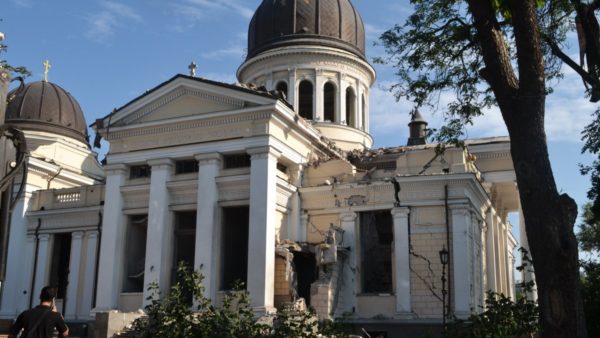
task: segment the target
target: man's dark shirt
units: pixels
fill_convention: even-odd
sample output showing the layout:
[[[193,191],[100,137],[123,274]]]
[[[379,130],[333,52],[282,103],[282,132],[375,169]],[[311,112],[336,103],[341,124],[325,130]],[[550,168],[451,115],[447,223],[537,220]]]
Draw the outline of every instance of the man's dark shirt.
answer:
[[[25,329],[21,337],[27,337],[28,329],[34,327],[43,315],[42,320],[35,330],[33,337],[42,338],[52,338],[54,335],[54,328],[61,334],[65,332],[67,328],[61,315],[57,312],[53,312],[49,306],[39,305],[32,309],[25,311],[19,315],[16,321],[10,329],[10,334],[17,336],[22,329]]]

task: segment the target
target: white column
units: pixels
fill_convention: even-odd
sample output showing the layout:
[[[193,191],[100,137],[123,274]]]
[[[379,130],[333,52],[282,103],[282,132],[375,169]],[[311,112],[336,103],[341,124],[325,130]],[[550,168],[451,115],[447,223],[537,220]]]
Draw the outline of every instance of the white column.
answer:
[[[494,212],[492,208],[490,208],[486,216],[487,220],[486,243],[486,253],[487,291],[497,291],[496,274],[496,264],[495,251],[496,253],[495,244],[495,232]]]
[[[364,111],[365,117],[365,126],[364,131],[368,133],[370,132],[370,101],[369,90],[370,89],[366,88],[365,93],[365,113]]]
[[[394,246],[395,268],[396,302],[396,308],[397,316],[401,318],[412,318],[411,295],[411,283],[409,243],[409,222],[410,212],[409,208],[402,207],[392,209],[392,213],[394,221]]]
[[[340,222],[344,237],[344,246],[349,248],[350,250],[347,264],[344,265],[344,272],[342,289],[344,302],[343,312],[352,313],[354,308],[356,307],[356,296],[360,291],[358,288],[357,282],[359,279],[357,265],[358,267],[357,260],[359,259],[357,256],[357,250],[358,246],[356,242],[357,235],[356,234],[358,230],[356,223],[357,214],[354,212],[348,212],[340,214]]]
[[[9,234],[6,279],[2,287],[2,294],[0,308],[0,316],[4,318],[14,318],[24,309],[28,308],[29,304],[29,290],[31,286],[31,277],[33,262],[33,242],[29,243],[27,233],[27,217],[25,216],[32,192],[26,191],[21,199],[19,199],[14,208],[10,222],[10,230]],[[28,257],[29,261],[24,261],[24,257]]]
[[[22,261],[25,267],[28,267],[23,269],[22,282],[20,286],[22,290],[16,289],[20,291],[19,299],[17,302],[18,309],[17,314],[30,308],[29,304],[30,296],[33,292],[33,300],[35,301],[39,293],[39,290],[37,296],[35,290],[31,290],[33,275],[33,265],[35,250],[35,235],[28,235],[26,244],[25,253]]]
[[[353,113],[354,115],[354,124],[353,128],[360,129],[361,122],[360,115],[360,108],[361,110],[360,103],[360,92],[359,87],[360,89],[360,84],[358,80],[357,79],[354,83],[355,88],[354,89],[355,96],[354,101],[354,106],[355,108]]]
[[[288,233],[291,234],[291,240],[298,242],[306,242],[306,223],[302,219],[303,214],[302,211],[302,202],[298,191],[295,191],[290,201],[291,209],[290,217],[288,221],[290,229]],[[290,178],[293,179],[292,184],[299,189],[302,185],[301,178],[303,167],[300,163],[289,167]]]
[[[217,283],[218,267],[216,257],[219,248],[216,227],[216,218],[218,195],[218,187],[216,182],[216,178],[219,174],[221,166],[221,155],[216,153],[196,155],[199,165],[198,184],[196,238],[194,268],[201,271],[205,278],[204,282],[205,292],[205,296],[215,302],[218,289]]]
[[[248,152],[251,156],[250,199],[249,240],[248,267],[248,290],[252,296],[252,307],[259,313],[269,312],[273,311],[274,299],[275,236],[275,219],[277,195],[276,185],[277,181],[276,170],[277,160],[281,153],[275,149],[270,147],[248,149]]]
[[[50,265],[52,254],[52,239],[51,235],[47,234],[42,234],[38,236],[39,242],[37,260],[37,268],[35,272],[35,280],[33,294],[34,292],[34,306],[39,300],[38,295],[39,295],[43,287],[47,286],[49,278],[50,270]]]
[[[125,262],[124,255],[125,230],[126,230],[125,218],[123,214],[123,197],[121,192],[121,188],[125,183],[127,168],[125,165],[110,165],[105,167],[106,176],[104,213],[102,227],[100,257],[97,287],[96,307],[95,312],[102,312],[117,309],[119,297],[121,290],[123,268],[123,264],[115,264],[115,262]]]
[[[323,75],[323,71],[317,68],[315,71],[315,111],[314,109],[315,115],[315,121],[324,122],[324,86],[326,78]]]
[[[289,70],[288,91],[288,95],[287,100],[294,108],[294,109],[297,113],[299,110],[298,102],[297,97],[298,97],[297,93],[298,89],[297,84],[297,77],[296,70],[297,69],[293,68]]]
[[[471,224],[471,215],[467,205],[452,208],[451,212],[452,216],[452,248],[451,265],[453,268],[453,278],[452,282],[453,290],[452,300],[454,301],[456,318],[466,319],[470,314],[471,306],[470,302],[471,296],[471,285],[469,269],[469,265],[472,258],[470,254],[469,231]]]
[[[347,126],[349,121],[347,121],[346,114],[346,94],[347,84],[345,81],[345,75],[340,73],[339,76],[339,84],[338,89],[339,93],[338,98],[338,103],[336,107],[338,112],[338,116],[339,118],[336,122],[341,124],[343,120]]]
[[[519,208],[519,217],[520,239],[520,245],[529,252],[527,254],[529,259],[531,259],[531,254],[526,232],[526,226],[523,212],[521,208]],[[533,267],[530,262],[527,266],[523,271],[521,277],[523,281],[528,282],[535,281],[535,276],[534,272]],[[537,289],[535,284],[531,292],[527,292],[527,298],[533,301],[537,301]]]
[[[93,296],[96,273],[96,259],[98,240],[98,231],[91,231],[86,233],[86,243],[85,262],[83,284],[83,290],[81,300],[81,306],[78,313],[78,319],[87,320],[91,319],[91,312],[93,305]]]
[[[506,237],[505,226],[500,219],[498,224],[498,228],[499,232],[498,236],[499,238],[499,251],[498,249],[500,264],[498,267],[500,278],[500,284],[499,282],[500,289],[503,294],[507,295],[507,287],[506,264],[507,263],[506,256],[507,249],[506,248]]]
[[[67,302],[64,317],[71,320],[76,319],[77,311],[78,296],[82,250],[84,232],[73,232],[72,234],[69,270],[69,277],[67,289]]]
[[[494,252],[496,272],[496,293],[503,293],[502,282],[502,262],[501,257],[502,253],[501,244],[501,224],[498,216],[494,216]]]
[[[149,304],[149,298],[153,295],[147,290],[152,283],[158,282],[160,293],[165,294],[168,290],[170,286],[172,261],[172,243],[173,234],[169,210],[169,193],[167,187],[167,183],[171,176],[172,172],[172,161],[169,159],[161,159],[148,162],[152,169],[148,212],[148,220],[144,282],[144,306]]]

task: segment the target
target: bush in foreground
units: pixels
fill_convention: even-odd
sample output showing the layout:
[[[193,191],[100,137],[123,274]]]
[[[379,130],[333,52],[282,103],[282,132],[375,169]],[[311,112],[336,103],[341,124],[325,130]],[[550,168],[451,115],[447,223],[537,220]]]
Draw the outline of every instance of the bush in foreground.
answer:
[[[178,282],[171,288],[168,294],[161,297],[157,284],[150,286],[152,292],[151,303],[146,309],[147,316],[134,321],[132,328],[137,338],[153,338],[157,337],[186,338],[218,337],[225,338],[268,338],[301,337],[309,338],[328,337],[345,338],[350,336],[345,331],[343,324],[338,322],[319,322],[312,312],[293,309],[282,309],[275,314],[257,322],[250,306],[250,294],[239,287],[226,295],[221,308],[216,308],[210,305],[210,301],[204,297],[203,277],[199,272],[193,271],[182,263],[178,269],[177,277]]]

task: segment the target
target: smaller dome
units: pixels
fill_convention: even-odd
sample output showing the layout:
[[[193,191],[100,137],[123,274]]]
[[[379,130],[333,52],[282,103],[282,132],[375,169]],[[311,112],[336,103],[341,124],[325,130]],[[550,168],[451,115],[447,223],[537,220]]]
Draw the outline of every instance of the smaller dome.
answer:
[[[84,115],[78,102],[66,90],[55,84],[43,81],[38,81],[26,85],[7,106],[5,121],[25,130],[41,131],[58,134],[72,138],[88,144],[87,126]],[[16,89],[9,93],[9,97],[15,94]]]

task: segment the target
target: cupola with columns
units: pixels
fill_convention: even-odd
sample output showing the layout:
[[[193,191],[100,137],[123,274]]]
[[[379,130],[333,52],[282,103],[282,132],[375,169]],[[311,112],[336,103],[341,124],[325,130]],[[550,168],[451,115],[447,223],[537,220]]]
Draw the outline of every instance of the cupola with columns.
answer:
[[[311,122],[322,134],[335,142],[340,149],[349,150],[371,148],[373,140],[369,133],[369,91],[376,78],[375,71],[365,58],[365,33],[363,21],[350,0],[314,0],[306,1],[264,0],[257,10],[250,24],[248,38],[248,57],[236,73],[241,83],[253,83],[271,90],[281,91],[298,115]]]

